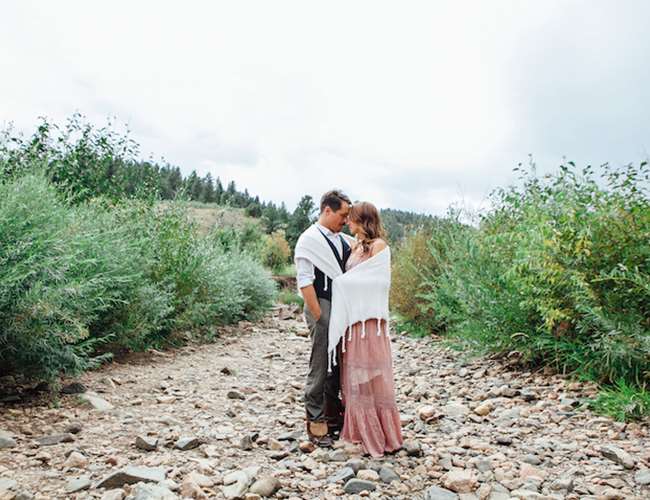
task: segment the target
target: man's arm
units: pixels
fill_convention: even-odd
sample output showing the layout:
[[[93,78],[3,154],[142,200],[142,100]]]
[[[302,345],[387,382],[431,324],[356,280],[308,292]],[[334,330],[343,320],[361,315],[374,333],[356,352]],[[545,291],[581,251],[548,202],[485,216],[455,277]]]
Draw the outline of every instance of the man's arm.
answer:
[[[295,262],[297,271],[297,278],[298,286],[303,297],[306,306],[316,321],[320,318],[321,312],[320,306],[313,284],[315,277],[315,270],[313,264],[305,258],[297,258]]]
[[[313,285],[309,285],[300,289],[305,305],[309,310],[311,314],[315,321],[319,321],[321,314],[321,310],[318,298],[315,289]]]

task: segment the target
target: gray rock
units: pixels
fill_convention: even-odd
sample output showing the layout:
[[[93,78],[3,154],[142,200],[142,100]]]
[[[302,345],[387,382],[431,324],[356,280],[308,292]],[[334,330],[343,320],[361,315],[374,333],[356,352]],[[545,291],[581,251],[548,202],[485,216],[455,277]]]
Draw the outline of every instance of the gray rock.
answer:
[[[329,453],[329,460],[332,462],[345,462],[349,458],[347,453],[342,449],[336,449],[338,450],[334,450]]]
[[[65,491],[68,493],[73,493],[84,490],[89,489],[91,485],[91,481],[89,476],[81,476],[81,477],[68,480],[65,487]]]
[[[245,400],[246,398],[244,394],[239,391],[235,390],[231,390],[227,392],[227,397],[230,399],[234,399]]]
[[[465,417],[469,412],[468,407],[462,404],[458,403],[450,403],[445,405],[442,410],[445,416],[452,418]]]
[[[408,456],[415,457],[419,457],[423,455],[423,451],[419,442],[411,440],[406,440],[403,444],[403,448],[406,452]]]
[[[637,484],[642,485],[646,485],[650,484],[650,469],[641,469],[635,474],[634,479]]]
[[[564,476],[555,480],[550,484],[549,488],[554,491],[561,491],[572,492],[574,485],[574,480],[572,476]]]
[[[288,450],[282,450],[280,451],[276,451],[269,455],[271,459],[279,461],[284,459],[287,458],[290,454]]]
[[[520,396],[524,401],[529,402],[533,401],[537,399],[537,394],[531,391],[527,391],[525,390],[521,392]]]
[[[355,477],[355,471],[351,467],[347,466],[339,470],[339,471],[328,478],[327,481],[329,483],[346,482],[351,479]]]
[[[620,448],[613,445],[607,445],[602,447],[601,447],[600,451],[603,456],[621,465],[627,469],[634,469],[636,461],[630,454]]]
[[[140,482],[151,483],[157,483],[165,480],[166,473],[164,468],[160,467],[141,467],[129,466],[108,476],[99,483],[96,488],[104,488],[108,489],[119,488],[126,484],[134,484]]]
[[[132,492],[127,498],[127,500],[174,500],[178,499],[178,496],[168,489],[160,485],[152,484],[137,484],[134,488]]]
[[[20,492],[12,499],[15,500],[32,500],[34,497],[35,496],[28,492]]]
[[[101,412],[105,412],[114,409],[113,405],[97,395],[96,393],[91,392],[87,392],[80,395],[81,399],[89,404],[95,409]]]
[[[370,461],[365,468],[371,470],[372,470],[378,473],[381,468],[384,465],[380,462],[376,461]]]
[[[481,472],[485,473],[492,470],[492,465],[490,461],[486,459],[478,459],[476,462],[476,468]]]
[[[65,431],[67,433],[73,434],[77,434],[81,432],[83,428],[82,424],[78,422],[72,422],[66,426]]]
[[[493,490],[488,498],[488,500],[511,500],[511,496],[509,492],[497,491]]]
[[[190,450],[199,447],[202,443],[201,439],[194,437],[182,437],[177,440],[174,447],[179,450],[184,451]]]
[[[155,451],[158,446],[158,439],[146,436],[142,437],[143,436],[137,436],[135,441],[135,445],[138,449],[146,451]]]
[[[74,382],[61,387],[61,393],[64,394],[69,395],[85,393],[87,388],[82,384],[78,382]]]
[[[444,481],[443,482],[444,487],[457,493],[471,493],[477,489],[477,479],[473,471],[459,468],[454,468],[443,477]]]
[[[536,455],[530,454],[526,454],[522,459],[523,462],[536,466],[541,464],[542,460]]]
[[[364,468],[366,468],[366,464],[364,460],[358,458],[354,458],[349,460],[345,463],[345,467],[349,467],[353,470],[355,475],[360,470]]]
[[[252,482],[260,471],[260,466],[252,466],[244,469],[235,471],[230,473],[223,477],[223,484],[228,485],[240,481],[245,481]]]
[[[18,483],[15,480],[11,479],[4,478],[0,478],[0,493],[3,493],[16,488]]]
[[[442,467],[446,470],[450,471],[453,467],[452,457],[449,455],[443,455],[445,456],[441,456],[438,463]]]
[[[44,436],[36,439],[36,442],[41,446],[51,446],[56,445],[61,443],[65,443],[74,442],[75,439],[73,435],[68,433],[58,434],[48,436]]]
[[[249,486],[253,481],[259,472],[260,468],[258,467],[248,467],[248,468],[227,474],[223,479],[224,486],[222,490],[223,495],[228,499],[242,498],[246,492]]]
[[[122,500],[125,498],[125,494],[124,490],[120,489],[115,489],[107,491],[102,495],[101,500]]]
[[[457,494],[449,490],[435,486],[430,486],[426,491],[424,496],[424,500],[458,500],[459,498]]]
[[[376,490],[376,484],[370,481],[361,480],[357,479],[351,479],[344,485],[344,491],[348,494],[358,494],[365,490],[370,492]]]
[[[389,484],[393,481],[400,481],[400,476],[390,467],[386,466],[382,466],[379,471],[379,476],[383,482]]]
[[[265,476],[255,481],[249,490],[250,493],[259,495],[263,497],[269,497],[275,494],[280,488],[280,484],[278,480],[274,477],[270,476]]]
[[[222,492],[226,499],[237,499],[242,498],[247,491],[248,485],[240,483],[234,483],[223,487]]]
[[[253,449],[253,440],[251,436],[252,435],[246,435],[241,439],[240,443],[240,447],[242,450],[249,451]]]
[[[9,433],[4,431],[0,431],[0,449],[12,448],[16,446],[17,444],[15,440],[13,439],[13,435]]]
[[[279,441],[294,441],[299,439],[302,437],[303,433],[302,431],[292,431],[294,432],[289,432],[282,434],[276,438]]]
[[[511,437],[503,435],[500,435],[495,438],[496,443],[502,445],[507,446],[511,445],[513,441]]]

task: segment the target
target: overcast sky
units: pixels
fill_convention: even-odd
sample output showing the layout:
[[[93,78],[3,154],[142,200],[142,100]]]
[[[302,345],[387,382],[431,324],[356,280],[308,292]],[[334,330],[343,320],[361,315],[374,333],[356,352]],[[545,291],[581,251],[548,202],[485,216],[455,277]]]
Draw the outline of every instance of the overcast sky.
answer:
[[[491,188],[514,181],[513,168],[532,153],[543,171],[554,170],[564,157],[580,164],[622,164],[647,159],[650,148],[650,2],[643,0],[451,1],[241,1],[22,1],[4,2],[0,13],[0,125],[10,122],[30,132],[40,115],[61,122],[77,110],[99,125],[110,115],[129,123],[144,155],[163,156],[188,174],[192,169],[235,183],[266,200],[285,201],[291,209],[304,193],[316,197],[333,186],[343,188],[354,199],[368,199],[377,205],[440,214],[452,203],[481,208]]]

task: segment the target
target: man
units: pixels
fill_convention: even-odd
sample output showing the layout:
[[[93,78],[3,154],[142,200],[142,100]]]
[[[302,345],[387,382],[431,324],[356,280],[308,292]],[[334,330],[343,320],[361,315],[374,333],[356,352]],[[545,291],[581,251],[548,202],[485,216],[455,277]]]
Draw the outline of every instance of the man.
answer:
[[[350,246],[345,236],[340,233],[347,220],[351,205],[350,199],[340,191],[332,190],[322,196],[320,204],[320,215],[318,221],[301,235],[296,245],[295,258],[298,285],[305,304],[305,318],[309,327],[312,344],[308,375],[305,390],[305,403],[307,422],[307,433],[312,442],[323,447],[332,446],[332,439],[341,428],[343,421],[343,409],[339,395],[340,383],[338,364],[328,373],[328,335],[331,301],[332,279],[345,272],[345,266],[351,252]]]

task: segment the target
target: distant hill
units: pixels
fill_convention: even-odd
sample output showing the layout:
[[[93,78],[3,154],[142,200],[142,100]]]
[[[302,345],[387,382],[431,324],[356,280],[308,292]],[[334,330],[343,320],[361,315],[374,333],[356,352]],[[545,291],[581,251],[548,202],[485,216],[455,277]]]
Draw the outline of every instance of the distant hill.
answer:
[[[407,233],[412,230],[428,226],[433,224],[437,218],[431,215],[395,209],[382,209],[380,212],[383,224],[388,234],[388,238],[391,243],[397,243],[402,240]]]

